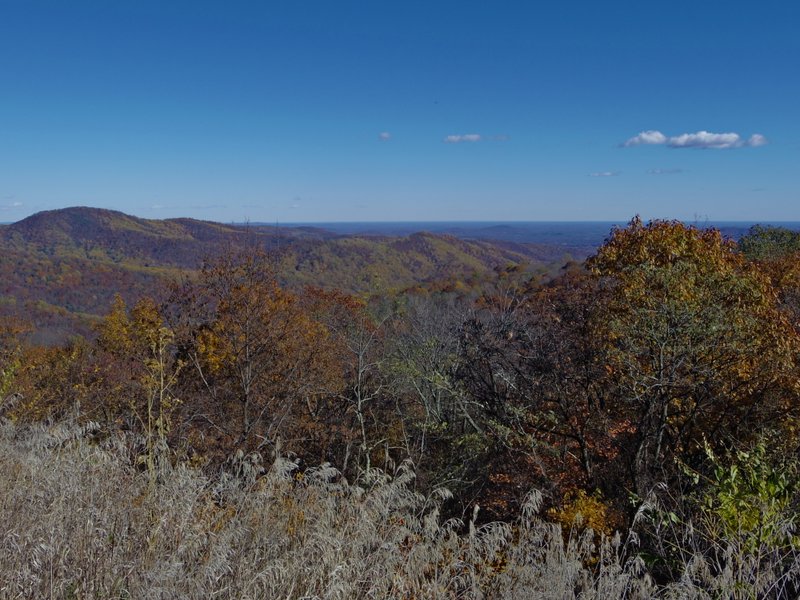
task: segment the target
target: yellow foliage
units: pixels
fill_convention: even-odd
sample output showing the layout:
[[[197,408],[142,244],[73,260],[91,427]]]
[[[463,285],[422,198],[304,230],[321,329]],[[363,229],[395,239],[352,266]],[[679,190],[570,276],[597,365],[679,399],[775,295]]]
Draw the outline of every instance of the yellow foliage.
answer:
[[[637,484],[647,487],[646,474],[656,471],[666,454],[699,447],[702,431],[718,431],[719,435],[748,436],[753,425],[780,421],[791,428],[800,414],[794,393],[797,383],[796,357],[800,354],[800,337],[779,306],[777,292],[768,278],[738,252],[734,243],[724,239],[718,230],[689,227],[677,221],[655,221],[645,224],[637,217],[626,228],[618,229],[586,264],[608,292],[606,302],[593,320],[593,337],[604,340],[609,381],[617,387],[622,400],[612,409],[638,423]]]
[[[566,493],[561,508],[552,508],[547,512],[551,519],[560,524],[565,531],[575,529],[582,531],[588,528],[598,534],[611,535],[615,519],[611,509],[604,501],[599,490],[590,495],[581,489]]]

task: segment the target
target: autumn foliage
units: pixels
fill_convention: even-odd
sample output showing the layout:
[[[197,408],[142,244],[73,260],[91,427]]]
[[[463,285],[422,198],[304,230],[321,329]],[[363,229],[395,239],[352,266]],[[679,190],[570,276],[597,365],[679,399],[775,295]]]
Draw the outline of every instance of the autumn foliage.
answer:
[[[728,470],[743,456],[758,456],[761,472],[776,474],[774,466],[790,464],[798,446],[800,326],[800,278],[794,238],[756,229],[741,247],[714,231],[671,221],[643,222],[637,218],[617,230],[585,265],[570,264],[555,278],[510,265],[467,285],[429,285],[391,296],[357,297],[334,289],[286,287],[278,282],[275,256],[257,250],[227,253],[205,262],[201,270],[128,307],[118,295],[92,337],[49,348],[24,344],[24,330],[9,321],[0,332],[0,391],[7,400],[1,414],[21,422],[66,418],[99,423],[99,437],[124,431],[136,441],[129,450],[138,469],[157,472],[159,463],[191,464],[212,473],[250,455],[270,462],[290,455],[299,478],[310,465],[332,463],[344,478],[366,484],[410,459],[417,469],[416,487],[426,493],[444,486],[454,494],[441,508],[447,515],[462,516],[481,506],[476,522],[517,518],[531,489],[540,490],[545,513],[565,527],[578,521],[601,533],[637,525],[648,499],[666,487],[681,490],[680,498],[659,497],[671,521],[720,518],[720,482],[736,479]],[[792,486],[782,479],[781,497],[770,504],[789,511]],[[670,551],[653,543],[651,549],[667,561]]]
[[[587,264],[608,290],[608,302],[600,309],[596,337],[605,341],[607,369],[618,400],[615,411],[619,418],[630,419],[634,428],[626,449],[634,459],[630,474],[640,494],[666,476],[674,458],[697,452],[704,437],[728,445],[751,439],[762,429],[792,423],[797,416],[796,390],[798,339],[785,314],[780,310],[777,294],[767,277],[716,230],[700,230],[675,222],[656,222],[645,225],[636,219],[625,229],[615,231],[611,238]]]

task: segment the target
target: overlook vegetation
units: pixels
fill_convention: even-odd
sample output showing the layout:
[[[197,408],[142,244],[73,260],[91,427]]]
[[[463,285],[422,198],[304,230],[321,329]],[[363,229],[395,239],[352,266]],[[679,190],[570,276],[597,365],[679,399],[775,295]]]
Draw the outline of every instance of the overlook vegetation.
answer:
[[[736,245],[714,230],[633,219],[583,264],[570,263],[558,272],[507,260],[510,250],[427,234],[379,241],[353,237],[287,241],[283,250],[260,244],[225,245],[187,274],[174,263],[137,298],[114,296],[88,336],[38,346],[21,314],[3,319],[0,334],[0,507],[0,572],[13,574],[0,588],[6,597],[170,597],[587,598],[796,598],[800,592],[799,488],[800,400],[800,260],[795,233],[756,227]],[[5,231],[6,239],[27,252],[41,241]],[[122,220],[115,228],[149,236],[151,225]],[[151,224],[182,240],[183,223]],[[113,264],[109,250],[84,247],[104,264]],[[315,274],[334,267],[325,286],[311,287]],[[288,265],[302,265],[292,286],[283,277]],[[487,257],[503,256],[503,267],[485,268]],[[403,267],[418,275],[404,283]],[[72,215],[72,232],[84,222]]]

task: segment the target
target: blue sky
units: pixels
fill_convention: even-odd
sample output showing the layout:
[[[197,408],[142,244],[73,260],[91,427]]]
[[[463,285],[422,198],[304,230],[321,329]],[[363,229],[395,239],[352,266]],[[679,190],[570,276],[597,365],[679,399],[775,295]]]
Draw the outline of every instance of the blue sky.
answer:
[[[77,205],[107,207],[149,218],[186,216],[223,221],[625,220],[631,217],[727,220],[800,220],[800,3],[787,1],[553,2],[426,1],[156,2],[149,0],[0,0],[0,221],[13,221],[38,211]]]

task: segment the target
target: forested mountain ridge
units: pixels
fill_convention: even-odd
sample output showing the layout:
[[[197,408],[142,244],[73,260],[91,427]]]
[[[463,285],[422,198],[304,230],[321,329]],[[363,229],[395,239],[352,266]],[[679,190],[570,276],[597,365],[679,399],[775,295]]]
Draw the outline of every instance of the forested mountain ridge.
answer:
[[[335,236],[323,230],[311,228],[287,228],[230,225],[187,218],[159,220],[142,219],[113,210],[83,207],[73,207],[64,209],[40,212],[13,224],[0,228],[0,242],[4,247],[52,255],[80,257],[92,260],[119,262],[130,262],[187,268],[196,268],[203,256],[217,253],[225,247],[242,245],[251,240],[265,240],[281,238],[301,239],[311,237],[320,240]]]
[[[529,244],[460,239],[452,236],[421,233],[404,236],[340,235],[315,227],[284,227],[257,225],[232,225],[189,219],[148,220],[105,209],[77,207],[38,213],[18,222],[0,227],[0,314],[26,315],[42,341],[62,339],[72,333],[89,333],[88,324],[107,311],[114,294],[119,293],[130,303],[183,276],[192,276],[204,260],[253,246],[272,255],[279,280],[287,286],[312,285],[362,294],[384,293],[441,280],[479,279],[510,263],[544,271],[555,269],[566,261],[563,248]]]

